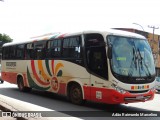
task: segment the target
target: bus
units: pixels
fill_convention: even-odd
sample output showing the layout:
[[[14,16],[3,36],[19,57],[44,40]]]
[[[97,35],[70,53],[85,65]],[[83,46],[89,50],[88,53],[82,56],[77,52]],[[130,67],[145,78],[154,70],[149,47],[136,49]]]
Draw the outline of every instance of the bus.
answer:
[[[38,37],[26,42],[8,43],[4,44],[2,50],[2,78],[3,80],[13,84],[17,84],[19,90],[22,91],[28,92],[32,89],[36,89],[42,91],[46,91],[65,96],[74,104],[82,104],[85,100],[90,101],[109,104],[124,104],[136,102],[143,102],[151,100],[154,98],[155,90],[155,67],[152,52],[149,44],[146,38],[140,35],[133,33],[110,29],[105,31],[85,31],[73,33],[55,33],[52,35]]]

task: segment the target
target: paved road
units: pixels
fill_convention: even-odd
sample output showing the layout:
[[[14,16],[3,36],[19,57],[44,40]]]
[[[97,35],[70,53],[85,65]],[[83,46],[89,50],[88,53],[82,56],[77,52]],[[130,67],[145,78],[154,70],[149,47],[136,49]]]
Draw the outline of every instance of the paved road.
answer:
[[[137,111],[137,113],[148,111],[152,112],[153,111],[160,111],[160,94],[156,94],[154,99],[155,100],[142,103],[136,103],[120,105],[111,106],[109,105],[86,102],[86,104],[82,106],[75,105],[67,101],[65,97],[59,96],[52,94],[40,91],[33,90],[31,93],[25,93],[19,92],[19,91],[16,85],[10,84],[6,82],[2,83],[4,84],[0,84],[0,94],[3,95],[26,102],[27,102],[40,106],[57,111],[66,111],[76,111],[77,116],[78,115],[80,115],[79,119],[80,118],[82,119],[93,120],[102,119],[106,120],[106,118],[113,120],[126,120],[130,119],[130,120],[134,119],[139,120],[145,119],[143,120],[159,120],[160,118],[160,117],[106,117],[107,113],[108,114],[116,113],[115,110],[120,111]],[[98,112],[93,112],[95,111],[102,111],[99,113],[103,113],[104,116],[99,118],[100,117],[95,117]],[[87,113],[88,111],[89,116],[86,117],[83,116],[84,113]],[[67,114],[73,115],[69,112]],[[83,111],[82,113],[77,111]],[[92,117],[90,117],[91,114]]]

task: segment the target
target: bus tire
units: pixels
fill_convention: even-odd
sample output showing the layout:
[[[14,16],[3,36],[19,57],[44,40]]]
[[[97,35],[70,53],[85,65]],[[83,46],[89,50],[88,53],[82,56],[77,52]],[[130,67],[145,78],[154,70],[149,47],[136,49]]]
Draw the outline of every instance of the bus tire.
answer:
[[[69,97],[70,101],[74,104],[80,105],[84,104],[84,102],[82,94],[82,90],[80,86],[81,85],[76,84],[72,84],[69,91]]]
[[[2,80],[0,80],[0,83],[3,84],[5,82]]]
[[[18,81],[17,82],[19,90],[23,92],[30,92],[31,90],[31,88],[27,87],[24,86],[23,78],[22,77],[18,77]]]

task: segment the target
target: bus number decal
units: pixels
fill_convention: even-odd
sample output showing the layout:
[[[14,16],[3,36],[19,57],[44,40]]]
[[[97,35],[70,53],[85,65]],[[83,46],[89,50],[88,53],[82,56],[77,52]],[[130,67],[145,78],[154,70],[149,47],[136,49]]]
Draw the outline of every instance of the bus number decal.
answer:
[[[102,92],[100,91],[96,91],[96,98],[98,99],[102,99]]]

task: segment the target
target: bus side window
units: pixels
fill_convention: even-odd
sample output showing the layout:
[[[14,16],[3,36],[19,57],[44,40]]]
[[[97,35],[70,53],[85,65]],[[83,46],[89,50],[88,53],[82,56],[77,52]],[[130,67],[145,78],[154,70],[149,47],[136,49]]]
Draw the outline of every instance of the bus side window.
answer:
[[[27,44],[26,43],[25,52],[25,59],[34,59],[34,51],[33,44],[31,43]]]
[[[11,47],[9,47],[9,59],[16,59],[16,46],[15,45]]]
[[[35,43],[34,42],[34,47],[35,59],[40,60],[45,59],[46,55],[45,57],[46,54],[45,49],[46,45],[46,41],[39,41]]]
[[[20,60],[24,59],[24,45],[17,45],[16,48],[16,57],[15,55],[16,59],[20,59]]]
[[[57,39],[58,40],[54,40],[48,41],[47,46],[47,58],[56,58],[61,56],[61,40]]]
[[[79,36],[74,37],[66,38],[63,40],[63,51],[62,56],[65,58],[80,58],[81,56],[81,41]]]
[[[9,47],[3,47],[2,52],[2,59],[4,60],[8,60],[9,58]]]
[[[86,57],[86,61],[88,69],[93,73],[106,79],[108,79],[108,70],[106,52],[104,40],[103,36],[100,34],[92,33],[94,34],[89,34],[85,35],[85,45]]]

